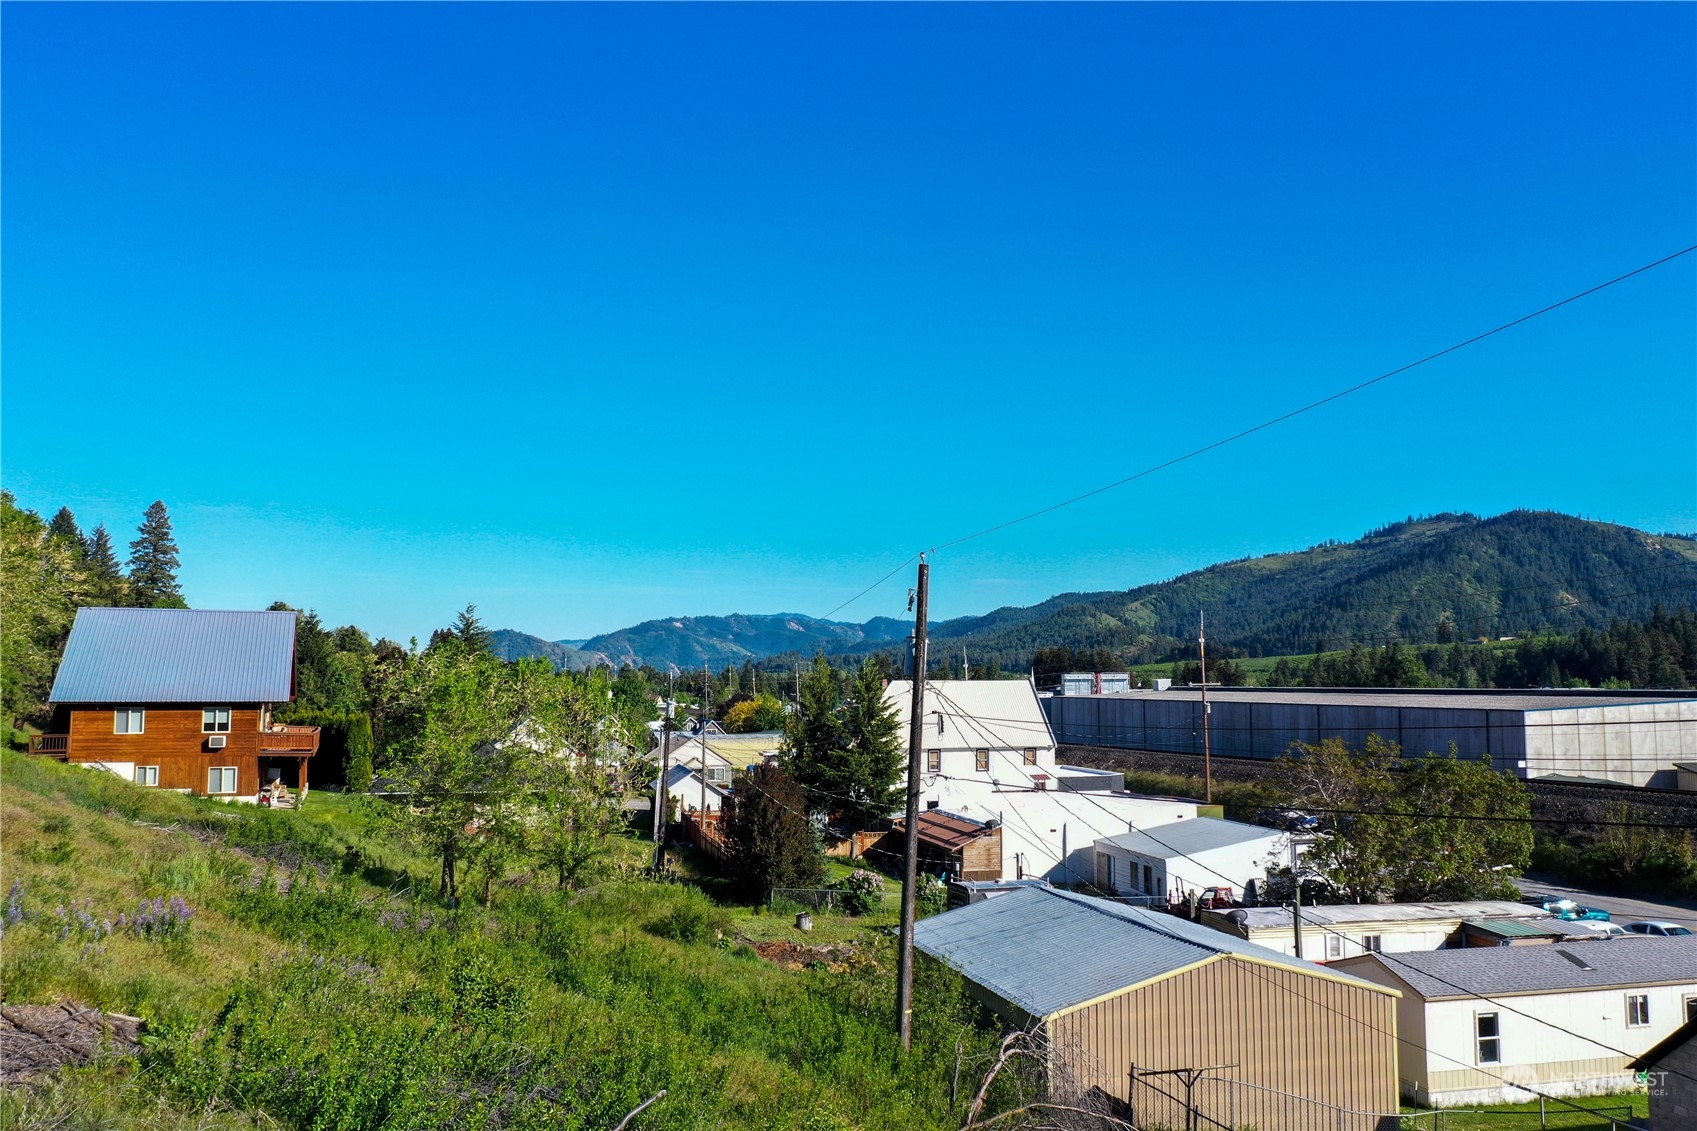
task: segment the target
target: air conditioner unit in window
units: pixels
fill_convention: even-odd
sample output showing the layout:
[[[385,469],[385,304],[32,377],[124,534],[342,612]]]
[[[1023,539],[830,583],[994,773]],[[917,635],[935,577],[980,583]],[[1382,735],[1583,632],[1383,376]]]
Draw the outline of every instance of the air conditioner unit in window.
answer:
[[[222,734],[215,734],[208,736],[207,740],[209,749],[216,750],[225,749],[227,742],[227,736]]]

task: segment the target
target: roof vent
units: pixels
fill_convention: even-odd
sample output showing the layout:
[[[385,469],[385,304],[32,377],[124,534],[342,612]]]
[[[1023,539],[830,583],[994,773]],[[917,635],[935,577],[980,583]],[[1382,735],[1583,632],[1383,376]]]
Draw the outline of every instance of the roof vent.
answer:
[[[1566,950],[1557,948],[1557,953],[1570,962],[1582,970],[1589,972],[1594,972],[1594,968],[1588,964],[1581,958]]]

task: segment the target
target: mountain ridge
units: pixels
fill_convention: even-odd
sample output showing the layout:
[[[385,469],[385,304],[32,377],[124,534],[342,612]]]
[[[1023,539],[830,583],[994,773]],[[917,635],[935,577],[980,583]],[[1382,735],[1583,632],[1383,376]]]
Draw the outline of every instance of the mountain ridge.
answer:
[[[1106,648],[1124,661],[1155,662],[1194,645],[1196,614],[1204,608],[1223,651],[1272,655],[1382,642],[1427,643],[1604,626],[1614,618],[1646,618],[1657,604],[1688,605],[1697,583],[1697,540],[1545,511],[1516,510],[1485,518],[1465,513],[1445,513],[1388,523],[1349,543],[1330,540],[1307,548],[1226,561],[1125,590],[1063,592],[1030,606],[1009,606],[931,624],[932,640],[1014,669],[1024,667],[1037,647]],[[782,613],[660,618],[591,638],[566,652],[581,661],[723,668],[787,653],[857,655],[902,648],[911,628],[904,621],[878,616],[860,625]]]

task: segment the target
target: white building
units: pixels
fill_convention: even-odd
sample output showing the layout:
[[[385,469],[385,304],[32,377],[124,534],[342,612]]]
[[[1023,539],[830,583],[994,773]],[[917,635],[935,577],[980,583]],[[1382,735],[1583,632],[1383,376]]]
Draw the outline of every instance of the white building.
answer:
[[[1532,1097],[1527,1088],[1558,1096],[1606,1094],[1636,1087],[1632,1063],[1697,1015],[1697,937],[1648,937],[1553,945],[1466,948],[1402,954],[1370,954],[1330,963],[1331,968],[1398,990],[1399,1077],[1403,1096],[1425,1106],[1449,1107],[1524,1101]]]
[[[668,793],[675,803],[678,814],[702,809],[704,798],[706,811],[716,813],[722,810],[727,790],[714,783],[711,777],[704,785],[697,771],[686,765],[672,765],[668,781]]]
[[[1304,959],[1325,962],[1372,952],[1398,953],[1434,950],[1463,945],[1462,924],[1469,921],[1523,923],[1544,918],[1548,914],[1539,906],[1513,902],[1484,900],[1416,903],[1320,905],[1302,907]],[[1285,954],[1295,955],[1295,933],[1289,905],[1200,912],[1200,923]]]
[[[1122,774],[1057,764],[1055,742],[1033,686],[1027,680],[927,681],[922,734],[922,807],[944,809],[976,820],[998,822],[1002,830],[1003,879],[1040,878],[1059,883],[1087,883],[1094,874],[1094,841],[1135,828],[1194,818],[1198,809],[1195,800],[1138,796],[1124,791]],[[912,681],[891,681],[884,699],[896,709],[904,738],[909,734]]]
[[[1289,862],[1289,834],[1284,831],[1209,816],[1125,832],[1095,841],[1095,883],[1098,888],[1129,896],[1139,895],[1162,901],[1179,898],[1217,886],[1229,885],[1239,897],[1251,902],[1265,881],[1267,866]]]

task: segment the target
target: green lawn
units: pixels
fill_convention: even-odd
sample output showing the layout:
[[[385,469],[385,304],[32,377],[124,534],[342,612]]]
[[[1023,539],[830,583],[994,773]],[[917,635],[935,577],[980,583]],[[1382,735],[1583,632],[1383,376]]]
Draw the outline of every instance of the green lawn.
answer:
[[[1403,1108],[1402,1131],[1542,1131],[1545,1127],[1556,1131],[1609,1131],[1611,1117],[1617,1121],[1632,1120],[1641,1124],[1648,1116],[1648,1096],[1644,1093],[1628,1093],[1618,1095],[1575,1098],[1564,1102],[1546,1101],[1542,1116],[1538,1102],[1451,1110]]]

